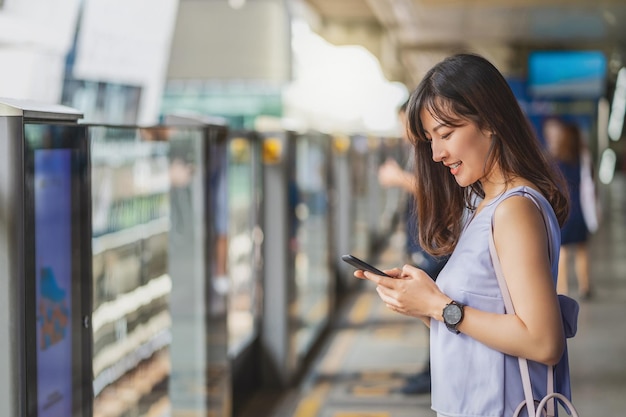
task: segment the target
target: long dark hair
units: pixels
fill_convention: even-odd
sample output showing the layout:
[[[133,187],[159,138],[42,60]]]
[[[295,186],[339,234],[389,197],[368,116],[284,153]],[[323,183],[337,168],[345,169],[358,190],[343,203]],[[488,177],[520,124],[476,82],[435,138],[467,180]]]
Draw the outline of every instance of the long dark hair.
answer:
[[[474,203],[477,197],[484,198],[484,192],[479,181],[466,188],[460,187],[444,165],[433,161],[430,141],[426,138],[420,117],[421,110],[425,109],[442,122],[451,126],[459,126],[468,121],[494,134],[487,162],[486,173],[498,163],[508,183],[515,177],[522,177],[536,185],[552,206],[561,226],[568,214],[568,200],[564,191],[562,177],[547,160],[529,123],[504,77],[490,62],[480,56],[472,54],[458,54],[445,59],[430,69],[409,99],[407,110],[408,130],[414,144],[415,157],[416,191],[415,195],[418,217],[420,245],[432,255],[450,254],[458,242],[463,224],[465,208],[475,209]]]

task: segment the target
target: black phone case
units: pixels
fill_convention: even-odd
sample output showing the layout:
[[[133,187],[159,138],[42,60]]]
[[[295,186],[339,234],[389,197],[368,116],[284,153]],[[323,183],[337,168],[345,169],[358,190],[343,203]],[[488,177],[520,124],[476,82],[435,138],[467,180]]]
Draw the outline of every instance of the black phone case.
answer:
[[[358,269],[368,271],[379,275],[386,276],[390,277],[380,270],[362,260],[351,255],[342,255],[342,260],[348,263]]]

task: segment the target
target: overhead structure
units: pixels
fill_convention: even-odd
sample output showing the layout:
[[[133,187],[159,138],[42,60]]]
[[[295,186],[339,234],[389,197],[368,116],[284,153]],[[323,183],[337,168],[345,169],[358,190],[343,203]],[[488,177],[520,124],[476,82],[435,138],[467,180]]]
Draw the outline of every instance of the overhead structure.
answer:
[[[341,0],[304,0],[317,16],[311,24],[314,30],[331,43],[338,45],[357,44],[365,47],[378,57],[388,79],[402,82],[411,88],[421,79],[425,70],[442,57],[456,51],[471,51],[483,54],[505,72],[514,75],[524,71],[527,52],[538,48],[569,49],[600,49],[609,57],[611,74],[615,76],[623,64],[626,40],[626,25],[621,24],[626,18],[626,3],[622,0],[608,0],[600,2],[596,0]]]

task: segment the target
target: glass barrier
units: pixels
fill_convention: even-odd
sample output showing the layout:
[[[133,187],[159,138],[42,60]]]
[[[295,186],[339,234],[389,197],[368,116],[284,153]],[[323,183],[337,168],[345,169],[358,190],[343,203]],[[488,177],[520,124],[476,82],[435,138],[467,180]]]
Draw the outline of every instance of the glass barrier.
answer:
[[[329,218],[328,183],[331,138],[326,136],[309,134],[295,137],[293,145],[288,147],[291,151],[288,178],[288,196],[290,211],[293,215],[291,219],[291,228],[292,232],[289,244],[291,250],[295,253],[294,264],[295,275],[294,280],[295,303],[291,307],[292,319],[297,330],[295,339],[297,355],[306,355],[328,319],[330,303],[329,232]]]
[[[169,348],[172,336],[171,329],[172,318],[169,309],[172,281],[168,271],[168,238],[170,222],[169,142],[143,139],[136,128],[91,126],[89,130],[91,142],[92,171],[93,277],[93,302],[92,325],[93,338],[94,416],[139,416],[139,410],[157,405],[168,407],[167,384],[170,371]],[[125,396],[120,395],[120,387],[125,391]]]
[[[404,205],[406,201],[407,195],[406,191],[398,187],[392,188],[381,188],[384,203],[381,207],[381,211],[379,227],[382,235],[387,236],[392,232],[398,221],[404,214]],[[379,165],[391,159],[396,161],[401,167],[411,170],[414,169],[407,163],[413,151],[409,143],[403,142],[401,138],[395,137],[380,137],[377,151],[379,155]]]
[[[252,341],[258,330],[256,325],[259,321],[261,302],[261,276],[259,272],[262,233],[259,225],[261,189],[261,173],[259,141],[252,132],[233,132],[228,143],[228,211],[229,215],[228,234],[228,275],[230,279],[230,289],[228,311],[229,347],[230,356],[233,357]]]
[[[148,415],[196,415],[221,414],[228,408],[229,376],[226,351],[225,303],[218,301],[226,296],[215,289],[220,286],[210,279],[219,276],[221,254],[217,241],[209,238],[220,233],[213,220],[218,218],[216,206],[219,184],[213,181],[215,171],[224,172],[217,162],[225,156],[214,152],[201,128],[165,126],[149,128],[98,126],[90,126],[92,161],[93,216],[93,335],[94,417],[130,417]]]
[[[365,136],[358,135],[351,138],[351,144],[349,152],[349,164],[351,172],[351,186],[352,194],[351,198],[352,202],[350,209],[351,213],[350,217],[353,222],[350,246],[353,255],[362,259],[369,259],[370,255],[370,229],[368,213],[368,205],[372,191],[368,179],[369,163],[368,165],[369,153],[368,138]]]
[[[171,371],[169,385],[170,400],[172,404],[173,415],[201,416],[214,414],[221,415],[229,408],[229,374],[227,351],[225,304],[226,294],[223,287],[226,268],[226,237],[225,168],[225,135],[215,135],[211,127],[188,127],[176,126],[167,129],[170,146],[170,218],[169,272],[173,283],[170,299],[170,310],[172,317],[172,340],[170,348]]]
[[[405,148],[403,154],[400,139],[390,139],[372,136],[367,138],[367,146],[368,150],[367,165],[365,176],[368,183],[368,198],[366,203],[370,238],[370,250],[373,254],[377,254],[385,244],[386,240],[398,224],[398,221],[403,214],[403,205],[406,194],[398,187],[385,188],[380,183],[378,177],[379,168],[388,159],[395,159],[402,167],[406,166],[406,162],[401,159],[406,159],[408,154]]]

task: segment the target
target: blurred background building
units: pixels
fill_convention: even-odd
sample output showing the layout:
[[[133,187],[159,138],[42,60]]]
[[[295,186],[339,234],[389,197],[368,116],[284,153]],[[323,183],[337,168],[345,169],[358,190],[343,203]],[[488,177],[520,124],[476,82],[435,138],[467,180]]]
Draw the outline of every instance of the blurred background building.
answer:
[[[527,83],[539,80],[530,79],[529,56],[534,50],[592,50],[603,56],[595,84],[576,98],[592,99],[595,113],[598,99],[612,100],[618,72],[624,63],[625,7],[622,1],[524,1],[330,0],[3,0],[0,4],[0,96],[66,104],[83,111],[87,122],[154,124],[162,113],[186,111],[225,117],[231,124],[252,127],[260,116],[277,118],[294,127],[334,131],[389,132],[396,129],[394,107],[404,100],[428,67],[445,55],[460,50],[479,52],[491,60],[518,86],[520,100],[529,100]]]

